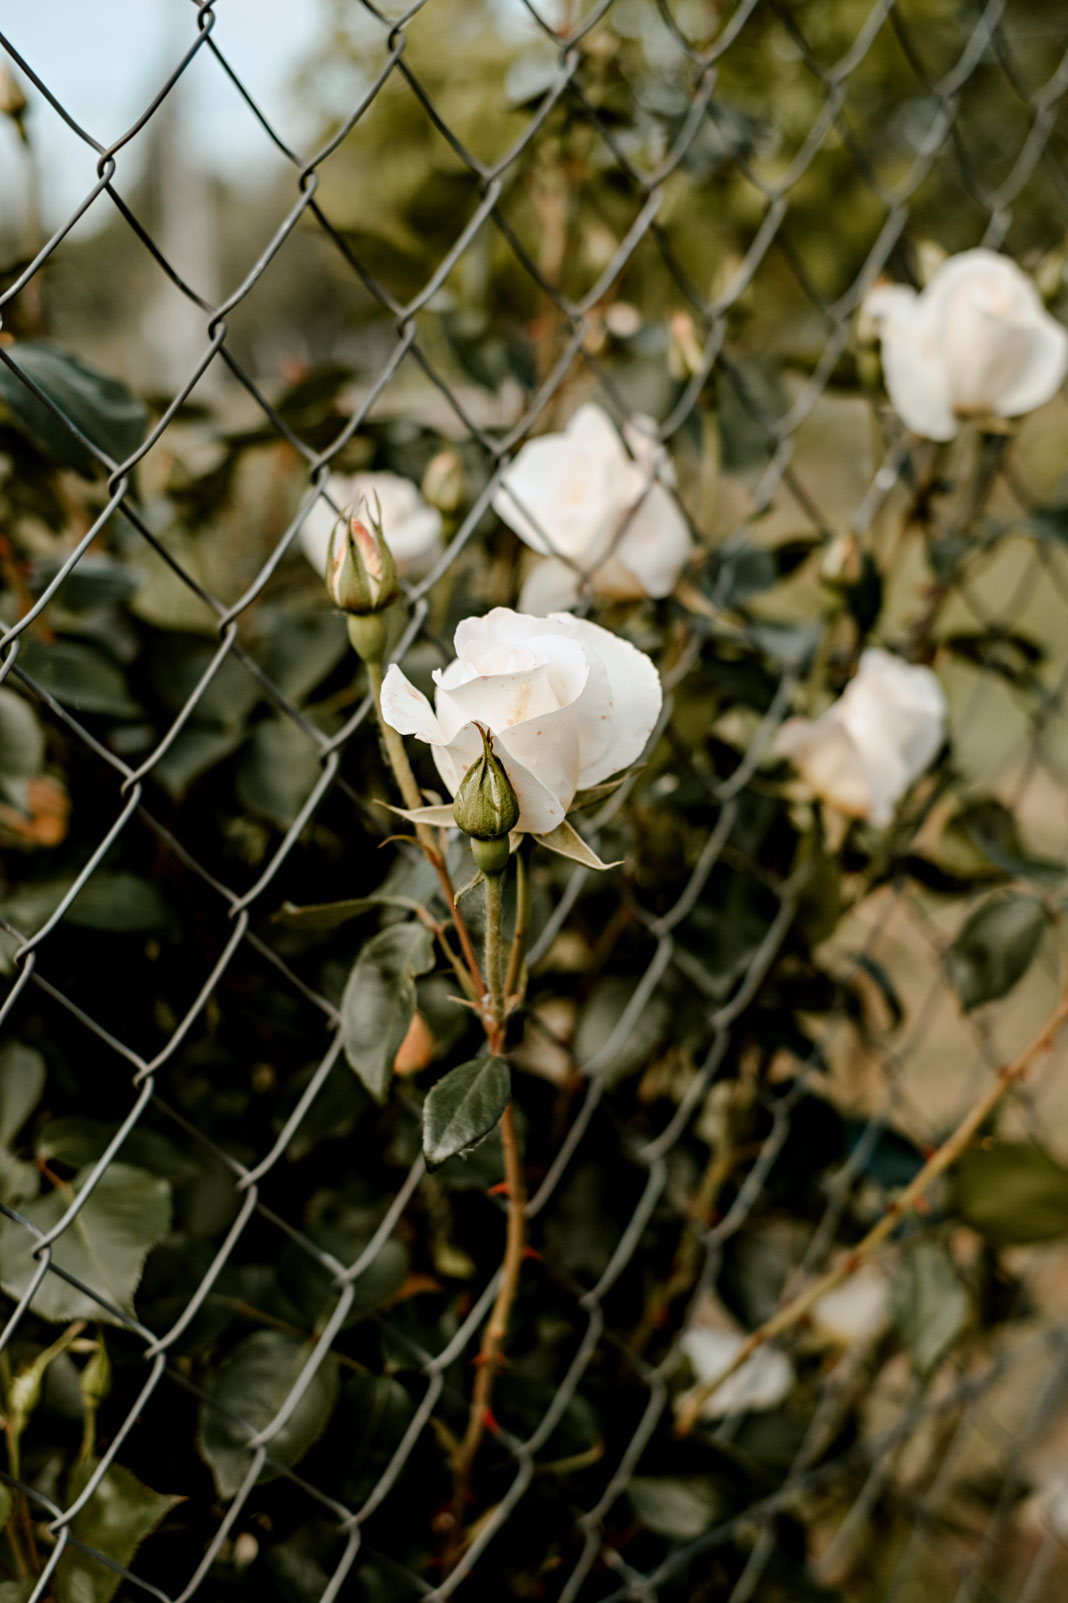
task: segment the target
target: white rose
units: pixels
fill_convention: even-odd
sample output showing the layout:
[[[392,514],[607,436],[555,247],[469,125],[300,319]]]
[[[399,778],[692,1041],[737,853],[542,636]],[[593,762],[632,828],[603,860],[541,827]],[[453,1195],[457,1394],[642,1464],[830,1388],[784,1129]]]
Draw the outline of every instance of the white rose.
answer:
[[[669,487],[674,484],[674,470],[648,419],[627,422],[622,439],[606,413],[594,403],[580,406],[562,434],[544,435],[527,442],[505,472],[493,501],[494,510],[534,551],[550,555],[553,573],[541,577],[536,567],[520,601],[573,604],[583,579],[588,577],[597,591],[623,599],[670,594],[693,548],[687,524]]]
[[[795,718],[786,721],[776,735],[775,752],[792,759],[811,791],[843,813],[882,826],[889,822],[898,801],[929,765],[945,739],[946,700],[937,676],[925,666],[911,665],[881,649],[871,647],[862,654],[857,673],[837,702],[816,720]]]
[[[400,575],[419,579],[432,568],[443,548],[441,516],[437,510],[426,504],[414,483],[394,473],[383,471],[331,476],[324,487],[334,503],[344,511],[364,499],[370,514],[377,516],[380,508],[382,530]],[[331,535],[338,518],[331,504],[320,495],[310,509],[300,531],[301,545],[309,561],[321,573],[325,573]]]
[[[870,1340],[883,1331],[889,1323],[889,1286],[884,1271],[867,1264],[856,1270],[844,1281],[820,1297],[810,1309],[809,1317],[819,1335],[831,1342],[847,1346],[859,1341]]]
[[[917,434],[940,442],[956,436],[962,418],[1009,418],[1023,415],[1046,403],[1057,393],[1068,371],[1068,331],[1046,312],[1035,287],[1012,260],[985,249],[975,249],[949,258],[938,268],[921,294],[903,286],[876,286],[866,298],[860,319],[880,334],[885,381],[891,402],[905,424]]]
[[[455,634],[456,661],[433,674],[437,686],[434,707],[394,663],[386,673],[381,696],[383,716],[394,729],[430,743],[438,772],[453,796],[469,766],[483,751],[476,721],[488,727],[521,807],[517,830],[545,836],[561,826],[578,790],[598,784],[639,759],[659,714],[663,697],[658,672],[649,658],[625,640],[592,623],[559,613],[544,619],[497,607],[485,616],[461,621]]]
[[[714,1390],[701,1406],[700,1418],[717,1419],[742,1411],[768,1410],[777,1407],[792,1390],[796,1378],[793,1364],[783,1352],[768,1346],[761,1346]],[[699,1386],[716,1381],[734,1361],[746,1338],[732,1331],[696,1326],[685,1331],[680,1340],[680,1348],[690,1362]]]

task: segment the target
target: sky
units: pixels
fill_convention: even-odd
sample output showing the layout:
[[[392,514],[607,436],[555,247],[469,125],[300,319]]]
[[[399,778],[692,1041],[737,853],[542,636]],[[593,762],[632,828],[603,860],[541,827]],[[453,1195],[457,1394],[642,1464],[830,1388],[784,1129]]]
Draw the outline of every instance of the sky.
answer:
[[[81,125],[103,145],[112,142],[136,120],[197,35],[197,12],[190,0],[4,0],[0,31]],[[285,137],[299,147],[310,134],[308,118],[288,91],[294,73],[322,35],[322,0],[218,0],[212,38]],[[181,103],[185,133],[197,162],[222,176],[247,184],[272,165],[268,140],[215,61],[202,48],[183,77]],[[52,229],[69,214],[94,183],[96,156],[31,89],[30,130],[41,171],[41,204],[45,226]],[[0,212],[22,210],[21,175],[14,129],[5,117],[0,128]],[[136,140],[118,156],[118,182],[135,178],[144,161],[144,142]]]

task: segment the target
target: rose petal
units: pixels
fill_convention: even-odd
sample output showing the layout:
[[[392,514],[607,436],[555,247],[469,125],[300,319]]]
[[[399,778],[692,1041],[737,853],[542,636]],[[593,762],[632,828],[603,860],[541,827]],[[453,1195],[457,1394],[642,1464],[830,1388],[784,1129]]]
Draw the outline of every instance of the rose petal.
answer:
[[[777,732],[774,743],[775,753],[791,760],[805,783],[814,794],[848,816],[861,819],[872,818],[876,803],[867,769],[860,752],[847,730],[828,712],[816,721],[796,717],[787,720]]]
[[[881,320],[882,360],[885,383],[892,404],[904,423],[916,434],[937,441],[946,441],[955,437],[959,429],[952,402],[945,364],[942,360],[937,332],[927,308],[921,306],[917,297],[897,296],[889,304]]]
[[[891,749],[898,760],[905,779],[893,801],[926,769],[945,739],[946,699],[936,675],[926,666],[910,664],[879,648],[868,648],[861,656],[857,673],[835,707],[835,716],[849,731],[869,767],[869,773],[883,774],[885,753]]]
[[[400,574],[417,579],[428,572],[443,549],[441,514],[425,502],[415,484],[399,475],[383,471],[329,476],[324,489],[338,508],[347,509],[364,497],[373,513],[379,509],[384,533]],[[305,554],[317,571],[324,572],[331,534],[339,515],[321,494],[307,513],[299,537]]]
[[[395,662],[389,666],[382,685],[381,696],[382,716],[389,725],[403,735],[412,735],[431,744],[443,742],[445,738],[438,720],[425,695],[412,684]]]
[[[635,497],[634,468],[613,425],[601,408],[588,403],[577,410],[563,434],[548,434],[526,442],[503,475],[493,499],[494,511],[535,551],[571,558],[581,565],[592,567],[603,557],[625,506]]]
[[[582,697],[587,734],[583,742],[583,761],[577,783],[582,787],[593,785],[637,761],[643,752],[660,713],[663,697],[660,676],[650,658],[621,637],[593,623],[564,614],[553,614],[551,618],[584,647],[592,663],[598,657],[605,669],[605,681],[611,700],[607,706],[593,700],[594,676],[591,671],[591,690]],[[595,729],[604,725],[600,742],[595,737]]]
[[[1028,413],[1047,403],[1060,389],[1068,372],[1068,333],[1059,322],[1043,310],[1028,338],[1026,359],[1014,383],[1007,388],[1001,397],[997,408],[998,416],[1015,417]]]
[[[543,618],[553,611],[568,610],[578,602],[583,578],[573,565],[561,558],[548,557],[535,563],[523,583],[518,600],[518,611]]]
[[[693,545],[687,524],[673,496],[659,484],[653,484],[631,513],[613,550],[613,555],[636,577],[645,593],[654,598],[661,598],[671,593],[693,549]]]

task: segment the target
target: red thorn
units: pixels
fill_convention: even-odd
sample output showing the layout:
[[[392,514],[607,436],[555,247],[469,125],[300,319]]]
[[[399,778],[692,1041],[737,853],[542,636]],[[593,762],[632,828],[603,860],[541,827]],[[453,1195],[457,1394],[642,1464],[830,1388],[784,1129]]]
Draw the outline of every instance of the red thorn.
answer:
[[[938,1149],[934,1146],[929,1144],[921,1147],[921,1155],[925,1161],[929,1161]]]
[[[524,1261],[532,1261],[540,1263],[544,1263],[544,1258],[542,1254],[531,1246],[527,1245],[523,1247],[522,1257]]]
[[[926,1196],[921,1195],[916,1198],[915,1205],[916,1212],[925,1216],[930,1214],[931,1210],[931,1205]]]
[[[483,1412],[482,1417],[482,1425],[494,1435],[499,1437],[501,1428],[492,1411],[487,1407]]]
[[[500,1196],[507,1196],[511,1193],[507,1181],[502,1181],[489,1188],[485,1193],[487,1197]]]

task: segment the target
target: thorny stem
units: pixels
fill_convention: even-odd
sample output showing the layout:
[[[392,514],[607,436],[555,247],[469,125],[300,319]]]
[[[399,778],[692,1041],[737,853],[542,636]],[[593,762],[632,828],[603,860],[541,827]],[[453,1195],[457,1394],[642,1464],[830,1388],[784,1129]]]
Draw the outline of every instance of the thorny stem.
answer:
[[[19,1439],[10,1414],[11,1374],[9,1359],[6,1350],[0,1356],[0,1381],[2,1379],[5,1416],[4,1421],[4,1432],[7,1442],[9,1470],[12,1479],[17,1481],[20,1476],[20,1462]],[[34,1573],[26,1559],[18,1535],[18,1523],[23,1514],[24,1494],[19,1492],[13,1500],[11,1513],[5,1526],[14,1562],[19,1576],[26,1577]]]
[[[969,531],[973,522],[981,513],[994,489],[1009,442],[1007,435],[985,434],[982,439],[979,460],[966,496],[940,537],[944,542]],[[937,583],[931,588],[925,609],[910,629],[909,644],[911,655],[919,655],[931,648],[931,634],[943,607],[950,597],[956,575]]]
[[[487,1426],[492,1425],[491,1402],[495,1375],[503,1362],[503,1349],[519,1281],[526,1236],[526,1187],[517,1138],[513,1103],[509,1101],[500,1119],[500,1128],[508,1206],[505,1247],[498,1292],[482,1338],[465,1434],[454,1455],[453,1539],[451,1546],[453,1562],[462,1549],[463,1516],[471,1470]],[[502,982],[502,875],[486,875],[486,915],[485,966],[489,981],[494,1024],[488,1036],[491,1053],[503,1051],[507,1001],[510,991]],[[517,926],[509,961],[509,977],[522,966],[525,944],[525,917],[517,910]]]
[[[508,1200],[506,1241],[500,1284],[491,1314],[484,1331],[478,1359],[466,1431],[454,1457],[454,1553],[458,1554],[470,1472],[487,1426],[493,1422],[490,1407],[495,1374],[503,1361],[503,1347],[517,1290],[524,1252],[526,1191],[516,1132],[513,1104],[509,1101],[501,1118],[500,1126]]]
[[[728,1366],[714,1379],[695,1388],[681,1408],[675,1429],[677,1436],[688,1436],[704,1405],[714,1392],[751,1357],[759,1347],[796,1326],[820,1299],[852,1275],[918,1203],[934,1181],[958,1159],[1009,1090],[1021,1080],[1036,1057],[1053,1046],[1057,1031],[1068,1017],[1068,991],[1042,1029],[1013,1062],[1000,1068],[992,1086],[962,1119],[954,1131],[933,1154],[904,1189],[891,1202],[883,1215],[861,1241],[838,1265],[811,1283],[805,1290],[783,1306],[743,1343]]]
[[[432,829],[426,824],[416,823],[414,827],[417,839],[438,877],[450,916],[455,927],[465,962],[475,988],[475,994],[480,997],[485,989],[477,957],[466,922],[458,907],[450,875]],[[382,664],[374,661],[366,663],[379,728],[390,766],[406,807],[411,811],[423,806],[423,800],[409,762],[402,738],[384,719],[381,708]]]
[[[485,964],[494,1024],[493,1034],[502,1036],[505,1019],[504,988],[502,977],[503,942],[502,937],[502,874],[494,873],[484,875],[486,916],[485,945]]]
[[[514,857],[516,868],[516,907],[514,931],[504,985],[504,993],[506,1005],[520,988],[529,923],[531,886],[530,880],[529,837],[524,835]]]

